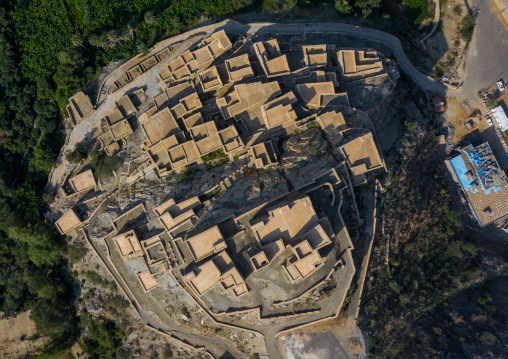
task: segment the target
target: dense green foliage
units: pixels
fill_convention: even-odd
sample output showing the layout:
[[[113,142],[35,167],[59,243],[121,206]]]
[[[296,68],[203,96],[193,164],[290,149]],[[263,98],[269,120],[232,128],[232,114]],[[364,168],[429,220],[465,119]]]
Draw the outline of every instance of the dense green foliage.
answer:
[[[94,173],[100,178],[108,178],[113,175],[113,171],[117,171],[119,167],[119,162],[120,162],[118,158],[113,156],[107,156],[104,151],[100,151],[93,149],[90,154],[91,158],[91,163],[95,170]]]
[[[459,24],[459,34],[463,40],[468,41],[470,41],[472,37],[475,25],[475,19],[471,14],[467,14],[461,21]]]
[[[428,4],[427,0],[404,0],[403,3],[407,8],[406,13],[413,21],[415,25],[422,23],[423,21],[431,16],[428,10]]]
[[[506,291],[500,294],[498,288],[506,288],[507,277],[493,270],[494,264],[499,265],[503,263],[502,253],[498,258],[490,257],[479,248],[478,239],[472,231],[464,231],[459,210],[454,210],[436,148],[434,136],[431,132],[416,145],[414,154],[401,165],[384,197],[383,220],[383,233],[377,233],[370,263],[364,308],[369,330],[369,355],[376,358],[415,357],[421,358],[450,357],[465,357],[470,354],[479,357],[485,357],[485,353],[492,353],[491,357],[501,357],[503,349],[494,333],[506,333]],[[462,344],[465,340],[468,344],[467,349]]]
[[[78,163],[88,157],[88,150],[85,144],[80,142],[76,144],[74,150],[70,151],[66,153],[66,159],[70,162],[74,163]]]
[[[82,322],[86,327],[85,333],[82,342],[82,347],[88,354],[90,358],[115,358],[118,350],[121,349],[121,340],[125,335],[112,321],[105,318],[93,319],[82,316]]]

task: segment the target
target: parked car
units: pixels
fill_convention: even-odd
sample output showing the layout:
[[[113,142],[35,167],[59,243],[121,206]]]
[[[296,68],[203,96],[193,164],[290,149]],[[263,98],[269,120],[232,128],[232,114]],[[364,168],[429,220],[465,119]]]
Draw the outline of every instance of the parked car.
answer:
[[[502,80],[498,80],[500,81],[497,81],[497,85],[500,91],[503,92],[504,92],[505,89],[504,84]]]
[[[486,115],[485,118],[485,119],[489,126],[492,126],[493,124],[492,120],[490,116]]]

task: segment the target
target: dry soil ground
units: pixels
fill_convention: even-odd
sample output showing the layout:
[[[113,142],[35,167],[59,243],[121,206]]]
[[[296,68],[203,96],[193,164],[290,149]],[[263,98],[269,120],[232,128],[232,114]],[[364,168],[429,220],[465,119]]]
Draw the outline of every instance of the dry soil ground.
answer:
[[[23,357],[39,348],[44,344],[45,340],[43,337],[35,340],[29,340],[27,339],[36,334],[35,323],[29,318],[30,312],[28,311],[19,314],[15,317],[0,319],[0,358],[18,358]]]

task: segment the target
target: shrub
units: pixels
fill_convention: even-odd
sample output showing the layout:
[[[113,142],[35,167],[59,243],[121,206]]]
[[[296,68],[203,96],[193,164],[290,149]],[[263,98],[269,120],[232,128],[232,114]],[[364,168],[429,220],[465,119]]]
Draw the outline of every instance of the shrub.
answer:
[[[261,6],[262,8],[262,10],[271,11],[278,11],[279,9],[280,3],[279,5],[279,0],[262,0]]]
[[[423,22],[427,18],[432,17],[428,11],[428,5],[427,0],[404,0],[403,3],[408,9],[407,11],[412,19],[414,17],[414,24],[417,25]]]
[[[352,12],[352,8],[347,0],[339,0],[335,1],[335,8],[339,14],[349,14]]]
[[[120,161],[117,157],[113,156],[107,156],[103,151],[99,151],[95,149],[90,152],[92,158],[91,161],[92,166],[95,168],[95,174],[100,178],[107,178],[111,177],[114,171],[118,170]]]
[[[486,105],[491,109],[492,109],[496,107],[497,107],[498,103],[494,98],[489,98],[488,100],[487,98]]]
[[[224,153],[223,149],[219,149],[201,157],[201,159],[205,162],[227,157],[228,156]]]
[[[483,343],[487,345],[493,345],[496,343],[497,339],[495,335],[489,332],[484,332],[481,336],[480,338]]]
[[[463,18],[459,24],[459,34],[462,39],[468,42],[471,40],[473,33],[475,25],[475,19],[470,13]]]
[[[462,252],[461,252],[459,243],[455,242],[450,242],[452,243],[449,243],[446,250],[446,254],[451,257],[460,258],[462,257]]]
[[[70,162],[74,163],[78,163],[83,159],[87,158],[88,154],[88,150],[86,146],[82,143],[77,143],[73,151],[67,152],[66,157],[66,159]]]
[[[86,255],[88,253],[88,249],[83,247],[77,247],[69,246],[67,249],[67,255],[71,264],[75,263],[83,259]]]
[[[453,9],[453,13],[460,16],[461,14],[462,16],[462,8],[460,4],[456,4],[458,5],[455,5]]]
[[[473,244],[471,243],[467,243],[462,246],[462,250],[463,250],[469,253],[473,256],[476,256],[478,253],[479,252],[477,247]]]
[[[388,285],[392,290],[398,294],[403,289],[402,286],[398,285],[395,281],[390,281]]]

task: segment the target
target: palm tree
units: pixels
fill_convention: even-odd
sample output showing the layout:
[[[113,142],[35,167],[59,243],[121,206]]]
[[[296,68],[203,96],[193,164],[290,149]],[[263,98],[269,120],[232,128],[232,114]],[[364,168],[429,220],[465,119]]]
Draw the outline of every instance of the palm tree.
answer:
[[[141,43],[136,46],[138,51],[142,54],[146,54],[148,51],[148,46],[146,45],[147,44]]]
[[[144,19],[147,24],[152,24],[154,23],[160,26],[161,25],[156,22],[156,16],[153,14],[154,13],[149,11],[145,13]]]
[[[166,35],[173,35],[177,34],[180,30],[181,25],[177,17],[171,17],[167,25]]]
[[[83,41],[81,37],[77,34],[73,34],[71,37],[70,41],[73,46],[76,47],[80,46],[86,50],[86,51],[90,53],[90,51],[83,45]]]
[[[98,35],[94,34],[92,34],[88,39],[89,44],[96,47],[100,47],[100,37]]]
[[[121,30],[119,39],[122,41],[128,41],[132,42],[131,39],[131,29],[130,31],[129,27],[126,27]]]
[[[106,34],[102,34],[102,35],[98,37],[98,44],[97,46],[105,50],[106,50],[111,47],[111,44],[109,40],[107,39]]]
[[[127,25],[128,26],[131,38],[131,41],[135,40],[134,39],[134,35],[138,28],[138,24],[131,20]]]
[[[117,30],[113,29],[105,33],[105,37],[109,43],[109,46],[113,48],[113,46],[114,48],[116,43],[119,43],[120,37],[119,33]]]

